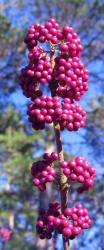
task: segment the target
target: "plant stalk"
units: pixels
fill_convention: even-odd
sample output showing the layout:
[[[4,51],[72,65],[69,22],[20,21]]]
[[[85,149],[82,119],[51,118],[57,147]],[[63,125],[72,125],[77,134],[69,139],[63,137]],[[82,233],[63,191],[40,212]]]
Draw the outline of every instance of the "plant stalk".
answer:
[[[66,176],[64,175],[63,170],[60,166],[60,164],[63,160],[64,162],[64,157],[62,149],[61,137],[60,132],[60,126],[58,122],[54,122],[54,128],[55,136],[57,151],[59,159],[60,178],[59,181],[60,192],[61,200],[61,211],[63,214],[66,207],[67,207],[68,199],[68,190],[69,186],[68,181]],[[57,83],[54,78],[54,75],[53,78],[49,85],[49,86],[51,93],[52,97],[56,96]],[[55,46],[51,44],[51,51],[50,55],[51,59],[51,65],[53,70],[54,70],[55,60]],[[63,242],[64,250],[70,250],[69,240],[64,237],[63,238]]]
[[[54,128],[55,136],[57,151],[59,159],[60,176],[59,183],[60,190],[61,202],[61,211],[63,214],[66,207],[67,207],[68,199],[68,193],[69,185],[67,179],[68,178],[64,175],[63,170],[60,166],[60,164],[63,160],[64,162],[64,157],[62,149],[61,137],[60,132],[60,126],[58,122],[54,122]],[[64,250],[70,250],[69,241],[69,240],[64,237],[63,238],[63,242]],[[55,96],[55,91],[56,93],[55,89],[50,87],[51,91],[51,95],[54,96]]]
[[[67,177],[64,175],[63,171],[64,170],[60,167],[60,188],[61,204],[61,210],[63,214],[66,207],[67,207],[68,199],[68,191],[69,185],[67,181]],[[59,158],[59,166],[60,166],[60,162],[64,160],[63,152],[62,150],[62,146],[60,132],[60,127],[59,123],[57,123],[55,124],[54,122],[54,127],[55,135],[57,150]],[[69,250],[70,248],[69,244],[69,240],[64,237],[63,238],[63,242],[64,250]]]

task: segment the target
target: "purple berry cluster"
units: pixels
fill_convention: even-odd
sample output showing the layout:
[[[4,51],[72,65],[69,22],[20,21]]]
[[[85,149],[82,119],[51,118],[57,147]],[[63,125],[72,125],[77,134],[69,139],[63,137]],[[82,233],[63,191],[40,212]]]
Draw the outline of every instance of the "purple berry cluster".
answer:
[[[39,81],[42,85],[43,84],[47,81],[51,81],[52,79],[52,75],[51,77],[52,71],[50,60],[50,58],[47,58],[43,56],[39,57],[34,56],[34,58],[29,62],[28,66],[27,66],[21,70],[20,81],[19,83],[21,87],[23,90],[23,94],[27,97],[31,97],[32,101],[35,96],[34,97],[34,92]]]
[[[73,159],[68,162],[66,161],[62,161],[60,165],[63,170],[64,174],[69,177],[72,181],[78,181],[79,183],[83,183],[83,186],[78,188],[77,192],[78,191],[80,193],[84,191],[89,190],[89,188],[93,186],[95,174],[95,169],[89,165],[88,161],[85,160],[84,157],[80,156],[77,156],[74,161],[74,159]]]
[[[59,216],[60,212],[58,211],[60,208],[60,204],[56,202],[50,202],[48,206],[48,210],[43,209],[39,209],[39,216],[37,220],[36,229],[36,230],[39,235],[40,239],[51,239],[52,237],[52,233],[54,230],[54,219],[58,217],[56,216]]]
[[[0,240],[3,242],[5,242],[9,240],[10,238],[10,233],[7,228],[1,228],[0,231]]]
[[[43,160],[35,162],[33,164],[32,163],[31,174],[34,178],[33,177],[33,182],[34,186],[37,186],[39,190],[43,192],[46,188],[46,183],[49,182],[53,182],[54,177],[55,173],[55,170],[52,168],[53,162],[57,160],[58,158],[58,157],[57,153],[53,152],[51,154],[47,153],[46,152],[43,156]]]
[[[62,103],[62,108],[61,105],[60,98],[57,96],[52,97],[50,96],[45,96],[43,95],[39,98],[37,98],[35,99],[33,104],[30,104],[28,108],[27,113],[29,117],[29,121],[32,122],[32,126],[35,130],[44,129],[45,127],[45,123],[59,122],[60,126],[60,130],[64,130],[64,128],[66,128],[70,131],[74,130],[75,131],[84,126],[85,124],[85,117],[86,113],[79,104],[75,103],[68,98],[64,98],[63,102]]]
[[[56,91],[57,95],[63,97],[63,93],[64,91],[64,97],[68,97],[74,99],[78,101],[80,100],[80,96],[84,94],[84,92],[88,90],[88,70],[84,68],[83,64],[79,59],[82,48],[81,42],[76,33],[74,32],[72,27],[66,26],[63,27],[62,32],[59,28],[59,26],[54,19],[50,18],[46,24],[44,25],[37,24],[30,26],[27,34],[25,40],[24,40],[26,44],[29,51],[28,59],[29,57],[29,63],[26,67],[21,70],[20,81],[20,85],[23,90],[23,94],[27,97],[31,97],[32,101],[35,96],[34,92],[36,91],[36,88],[39,83],[43,84],[46,82],[50,83],[53,80],[53,87],[55,87],[55,83],[57,80],[57,87]],[[50,50],[45,50],[39,46],[38,42],[42,43],[47,42],[50,44]],[[52,50],[54,53],[54,67],[52,70],[51,63],[51,59],[50,59]],[[64,87],[63,91],[61,91],[60,88],[60,87]],[[57,45],[59,49],[54,50]],[[56,51],[59,55],[57,57]],[[52,76],[52,74],[54,77],[54,82]]]
[[[79,128],[84,126],[85,124],[86,117],[85,119],[85,117],[86,113],[78,103],[75,103],[68,98],[64,98],[62,104],[62,113],[60,123],[60,130],[64,130],[64,128],[66,128],[70,131],[77,131]]]
[[[64,212],[65,213],[60,213],[60,211],[58,211],[60,208],[60,204],[52,202],[51,202],[47,211],[44,209],[40,209],[36,227],[37,232],[39,235],[41,239],[47,238],[48,239],[52,238],[52,233],[55,229],[59,234],[62,234],[65,238],[72,239],[73,239],[81,233],[83,229],[88,229],[91,224],[91,221],[88,215],[88,210],[81,205],[82,204],[78,204],[73,208],[66,208]]]
[[[36,98],[34,101],[34,103],[29,105],[27,113],[29,116],[29,121],[32,122],[32,127],[37,130],[46,128],[45,127],[45,123],[51,123],[56,120],[57,120],[57,117],[59,121],[60,117],[61,113],[62,113],[60,99],[58,96],[54,96],[54,97],[42,95],[40,98]]]
[[[59,28],[59,24],[57,23],[56,23],[55,19],[51,18],[45,23],[45,25],[38,24],[32,25],[29,27],[28,32],[24,41],[26,44],[29,50],[33,49],[38,43],[38,42],[43,43],[47,41],[53,44],[59,44],[60,48],[61,53],[66,52],[72,57],[75,56],[80,56],[80,51],[82,51],[83,47],[82,48],[81,42],[77,35],[74,31],[72,27],[68,26],[64,26],[62,30],[62,32]]]
[[[34,58],[40,58],[40,57],[43,52],[43,48],[40,46],[35,46],[34,48],[29,51],[28,57],[30,60],[34,60]]]
[[[87,229],[91,225],[91,221],[88,215],[87,216],[88,212],[87,209],[82,206],[81,204],[77,204],[74,208],[66,208],[64,212],[64,214],[60,214],[57,218],[54,219],[54,224],[56,227],[57,232],[63,234],[64,237],[71,239],[75,238],[75,237],[81,233],[83,229]]]
[[[60,90],[59,86],[63,86],[64,92],[64,97],[66,97],[69,95],[70,98],[79,101],[80,99],[80,95],[83,95],[86,90],[87,92],[88,88],[88,70],[86,69],[84,69],[84,67],[82,63],[79,59],[78,57],[72,57],[72,58],[67,54],[63,54],[59,57],[56,57],[55,59],[54,76],[57,80],[58,78],[58,86],[57,93],[61,96],[63,97],[63,93]],[[68,88],[69,86],[69,90]]]

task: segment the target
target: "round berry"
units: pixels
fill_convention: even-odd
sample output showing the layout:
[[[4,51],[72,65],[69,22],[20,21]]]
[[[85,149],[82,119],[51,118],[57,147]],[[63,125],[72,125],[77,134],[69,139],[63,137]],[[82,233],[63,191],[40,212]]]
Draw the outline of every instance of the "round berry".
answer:
[[[70,228],[66,227],[64,227],[64,229],[62,231],[63,236],[69,238],[72,234],[72,230]]]
[[[64,212],[64,214],[67,218],[67,216],[71,216],[72,214],[72,209],[70,208],[66,208]]]

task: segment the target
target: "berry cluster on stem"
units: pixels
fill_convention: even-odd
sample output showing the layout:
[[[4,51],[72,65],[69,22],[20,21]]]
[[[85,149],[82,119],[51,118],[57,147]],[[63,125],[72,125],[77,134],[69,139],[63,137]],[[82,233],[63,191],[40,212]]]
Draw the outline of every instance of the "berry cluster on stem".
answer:
[[[53,152],[52,151],[51,156],[49,153],[45,153],[43,156],[44,160],[38,161],[39,162],[34,162],[31,169],[31,173],[34,178],[33,181],[34,186],[37,186],[39,190],[43,192],[46,188],[46,183],[49,182],[53,182],[55,173],[55,170],[52,168],[53,162],[57,160],[58,158],[58,157],[57,153]]]
[[[64,213],[60,213],[60,204],[56,202],[50,202],[48,206],[48,210],[42,209],[39,210],[39,216],[37,220],[37,223],[36,228],[37,232],[40,236],[41,239],[51,239],[52,237],[52,233],[55,229],[57,232],[57,233],[62,234],[64,238],[69,239],[73,239],[81,233],[83,229],[88,229],[91,224],[91,221],[88,215],[88,212],[86,208],[82,208],[84,207],[80,204],[75,204],[77,205],[73,208],[66,208],[64,211]]]
[[[31,173],[33,177],[33,185],[37,186],[40,191],[44,192],[47,182],[51,182],[55,179],[56,181],[54,166],[54,161],[59,160],[59,165],[60,177],[58,180],[58,184],[61,200],[61,204],[52,202],[50,203],[47,211],[40,209],[36,227],[37,232],[41,239],[50,239],[54,230],[62,234],[64,250],[70,250],[69,239],[73,239],[81,233],[83,229],[87,229],[91,225],[91,221],[88,215],[88,211],[79,204],[78,204],[73,208],[67,208],[69,187],[70,187],[69,180],[76,181],[84,184],[76,190],[80,193],[90,188],[93,184],[93,180],[95,176],[95,169],[89,165],[89,163],[81,156],[79,156],[67,162],[64,159],[62,147],[60,131],[66,129],[69,131],[76,131],[85,125],[86,113],[79,104],[75,102],[80,100],[81,96],[88,90],[88,70],[84,66],[80,59],[81,52],[83,48],[80,40],[71,26],[64,26],[61,31],[57,22],[51,17],[44,25],[38,24],[32,25],[29,27],[28,32],[24,41],[29,51],[28,58],[30,63],[25,67],[21,71],[19,82],[25,96],[31,99],[32,103],[28,107],[27,113],[29,122],[32,122],[32,128],[36,130],[44,129],[46,125],[52,123],[54,128],[57,151],[58,155],[54,152],[50,154],[44,153],[43,160],[34,162],[31,169]],[[40,88],[41,85],[45,85],[46,81],[48,83],[48,87],[50,92],[50,96],[45,96]],[[47,45],[51,47],[46,50]]]
[[[62,161],[60,165],[63,170],[63,172],[68,178],[69,176],[69,180],[76,181],[76,179],[79,183],[83,183],[83,186],[78,188],[77,190],[80,194],[81,193],[84,191],[90,190],[88,189],[93,186],[95,174],[95,169],[89,165],[88,161],[85,160],[84,157],[80,156],[77,156],[74,161],[74,159],[73,159],[68,162],[66,161]]]

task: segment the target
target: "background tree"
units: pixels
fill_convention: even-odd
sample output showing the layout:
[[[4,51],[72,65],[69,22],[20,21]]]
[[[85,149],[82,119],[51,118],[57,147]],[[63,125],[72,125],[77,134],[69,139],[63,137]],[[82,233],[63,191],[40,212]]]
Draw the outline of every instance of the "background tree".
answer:
[[[19,115],[18,111],[14,111],[10,106],[8,106],[2,114],[1,112],[0,127],[0,131],[1,153],[1,161],[0,174],[4,180],[2,180],[2,188],[0,192],[1,201],[0,202],[0,221],[6,225],[6,223],[11,231],[11,236],[10,245],[8,241],[8,249],[14,248],[17,249],[23,249],[26,244],[31,250],[32,242],[28,241],[29,233],[31,233],[31,237],[35,240],[35,236],[34,232],[35,228],[34,221],[35,223],[36,207],[38,203],[38,197],[37,199],[38,194],[37,190],[33,189],[32,185],[32,181],[30,173],[30,170],[34,156],[40,148],[40,145],[44,147],[44,142],[42,138],[37,132],[33,133],[28,129],[27,124],[22,121]]]

